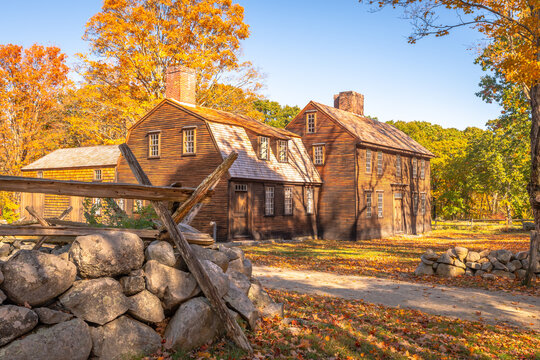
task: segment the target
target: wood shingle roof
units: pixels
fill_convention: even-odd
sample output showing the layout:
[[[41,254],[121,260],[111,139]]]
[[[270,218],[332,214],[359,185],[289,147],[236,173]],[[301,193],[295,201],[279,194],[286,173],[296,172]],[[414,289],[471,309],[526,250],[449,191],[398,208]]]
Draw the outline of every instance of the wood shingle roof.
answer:
[[[364,145],[374,145],[417,154],[429,157],[436,156],[406,134],[392,125],[346,111],[312,101],[311,103],[317,108],[332,118],[356,138]]]
[[[24,171],[66,168],[88,167],[111,166],[116,166],[120,153],[118,145],[104,145],[98,146],[59,149],[50,153],[21,169]]]

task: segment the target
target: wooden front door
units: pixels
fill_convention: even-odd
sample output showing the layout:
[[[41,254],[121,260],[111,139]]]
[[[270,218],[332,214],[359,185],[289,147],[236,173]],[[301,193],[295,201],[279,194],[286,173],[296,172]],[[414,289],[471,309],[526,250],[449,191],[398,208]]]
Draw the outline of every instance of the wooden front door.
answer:
[[[234,193],[233,195],[232,218],[232,234],[233,238],[244,237],[249,237],[248,224],[248,189],[247,184],[235,184],[233,189]]]
[[[394,207],[393,212],[394,228],[394,232],[399,234],[404,232],[403,215],[403,193],[401,192],[397,192],[395,193],[394,194]]]

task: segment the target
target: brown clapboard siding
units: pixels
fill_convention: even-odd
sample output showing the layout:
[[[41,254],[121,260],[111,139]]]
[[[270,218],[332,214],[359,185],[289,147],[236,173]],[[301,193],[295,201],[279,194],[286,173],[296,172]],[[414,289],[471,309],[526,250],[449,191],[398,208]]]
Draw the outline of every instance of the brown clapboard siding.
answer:
[[[318,222],[319,236],[328,239],[354,239],[356,230],[355,223],[355,188],[354,184],[355,164],[355,139],[324,113],[316,109],[312,104],[308,104],[286,128],[300,135],[308,152],[313,156],[313,144],[325,144],[325,163],[321,166],[316,166],[323,180],[323,185],[320,190],[318,206]],[[316,110],[315,133],[307,133],[306,124],[306,115]]]
[[[204,121],[164,101],[146,117],[135,126],[131,128],[127,139],[127,143],[154,185],[167,186],[179,181],[183,186],[195,187],[223,161],[221,154],[217,151],[207,127]],[[217,222],[218,238],[226,240],[228,231],[227,206],[227,179],[223,178],[218,185],[210,202],[203,207],[191,225],[203,232],[212,233],[211,221]],[[182,128],[187,126],[196,126],[196,155],[182,155]],[[160,131],[161,137],[161,150],[159,158],[148,158],[148,139],[147,134],[154,131]],[[118,167],[118,182],[137,183],[129,167],[121,156]],[[128,201],[128,210],[133,209],[133,201]]]

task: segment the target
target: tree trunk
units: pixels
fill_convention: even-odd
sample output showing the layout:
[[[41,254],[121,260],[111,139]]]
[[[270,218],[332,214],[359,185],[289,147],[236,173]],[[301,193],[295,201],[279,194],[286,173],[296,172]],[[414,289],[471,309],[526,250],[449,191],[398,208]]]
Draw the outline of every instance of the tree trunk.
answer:
[[[540,202],[537,200],[540,200],[540,132],[540,84],[535,84],[530,91],[530,99],[532,118],[532,123],[530,136],[531,146],[531,178],[528,187],[528,191],[533,212],[536,234],[540,234]],[[529,260],[536,258],[535,253],[538,249],[538,236],[534,236],[532,240],[529,255]],[[534,274],[532,273],[534,266],[529,266],[524,282],[524,284],[530,286]]]

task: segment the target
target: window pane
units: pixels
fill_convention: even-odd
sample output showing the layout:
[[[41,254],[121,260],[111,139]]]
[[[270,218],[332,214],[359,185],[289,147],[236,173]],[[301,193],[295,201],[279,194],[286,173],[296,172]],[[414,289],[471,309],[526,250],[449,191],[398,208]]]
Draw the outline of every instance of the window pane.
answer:
[[[280,140],[279,143],[279,152],[278,150],[279,160],[281,162],[287,162],[288,158],[288,145],[287,141]]]
[[[155,157],[159,156],[159,133],[153,133],[149,135],[149,153],[151,157]]]
[[[285,187],[284,190],[284,214],[287,215],[291,215],[293,210],[293,197],[292,195],[293,191],[292,187]]]
[[[366,173],[371,173],[371,171],[372,155],[371,150],[367,149],[366,150]]]
[[[314,133],[315,131],[315,115],[314,113],[311,113],[307,114],[307,132],[310,133]]]
[[[366,216],[367,218],[371,218],[372,216],[372,193],[370,192],[366,192]]]
[[[383,173],[383,155],[381,151],[379,151],[377,155],[378,155],[378,159],[377,172],[378,175],[382,175]]]
[[[307,214],[313,214],[314,206],[314,201],[313,196],[314,198],[313,189],[314,188],[307,188],[306,191],[306,208]]]
[[[378,208],[378,217],[381,218],[383,217],[383,194],[382,192],[378,192],[377,194],[378,196],[378,200],[377,204]]]
[[[401,177],[401,157],[400,155],[396,155],[396,175],[397,177]]]
[[[274,215],[274,188],[272,187],[267,187],[265,191],[265,214],[268,215]]]
[[[317,165],[323,165],[324,161],[324,146],[322,145],[318,145],[314,146],[314,163]]]
[[[195,129],[185,129],[184,131],[183,129],[184,139],[184,152],[190,154],[195,153]]]
[[[263,159],[267,160],[268,158],[268,138],[266,137],[260,137],[260,158]]]

